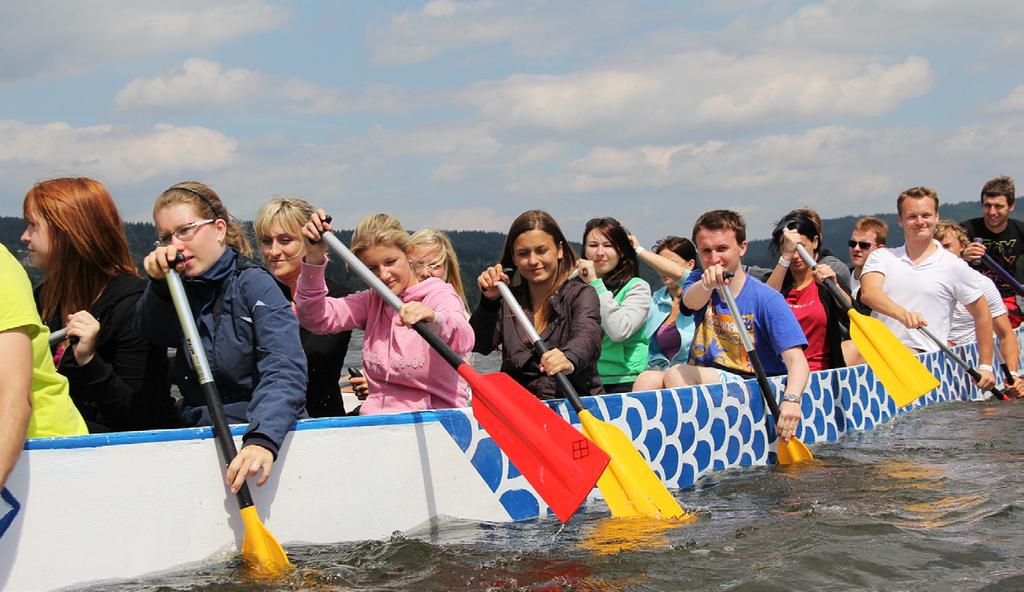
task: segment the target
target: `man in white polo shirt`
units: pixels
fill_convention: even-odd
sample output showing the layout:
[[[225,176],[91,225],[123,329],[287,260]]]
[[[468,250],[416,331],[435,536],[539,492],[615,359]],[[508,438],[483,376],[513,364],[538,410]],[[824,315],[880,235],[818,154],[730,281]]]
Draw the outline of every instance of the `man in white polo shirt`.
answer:
[[[977,369],[981,377],[977,385],[984,389],[996,385],[992,369],[993,344],[991,315],[982,291],[972,277],[973,272],[965,262],[945,250],[932,236],[938,219],[938,196],[934,190],[926,187],[913,187],[901,193],[897,201],[898,222],[904,233],[905,245],[901,247],[876,249],[868,258],[861,273],[861,300],[874,311],[872,315],[883,321],[903,343],[914,350],[931,351],[939,348],[916,328],[926,326],[940,340],[947,342],[955,302],[963,304],[974,320],[980,363]]]

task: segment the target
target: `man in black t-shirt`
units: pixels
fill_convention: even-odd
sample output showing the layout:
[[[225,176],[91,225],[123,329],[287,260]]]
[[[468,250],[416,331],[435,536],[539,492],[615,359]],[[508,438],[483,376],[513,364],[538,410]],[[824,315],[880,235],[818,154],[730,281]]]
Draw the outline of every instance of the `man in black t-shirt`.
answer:
[[[969,245],[963,252],[964,258],[993,281],[998,288],[1009,312],[1009,318],[1013,327],[1018,327],[1024,318],[1018,304],[1016,291],[1004,278],[984,265],[979,259],[987,252],[998,264],[1020,281],[1024,283],[1024,263],[1021,256],[1024,252],[1024,223],[1009,216],[1015,207],[1015,187],[1012,177],[1002,176],[989,180],[982,189],[981,196],[984,216],[962,222],[970,239],[981,238],[983,243]]]

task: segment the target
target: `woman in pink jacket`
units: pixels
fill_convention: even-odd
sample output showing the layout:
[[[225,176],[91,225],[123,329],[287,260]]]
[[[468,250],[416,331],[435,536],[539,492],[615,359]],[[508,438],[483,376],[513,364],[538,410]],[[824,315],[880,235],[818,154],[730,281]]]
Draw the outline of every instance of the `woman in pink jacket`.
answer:
[[[463,302],[450,285],[433,276],[421,281],[411,269],[409,236],[398,220],[387,214],[372,215],[359,223],[352,237],[351,251],[405,303],[397,312],[371,289],[340,298],[328,298],[324,277],[326,250],[319,233],[332,230],[320,209],[303,228],[303,233],[316,243],[306,247],[296,288],[295,305],[300,324],[315,334],[327,334],[357,328],[365,331],[362,353],[364,370],[370,393],[360,409],[361,415],[467,406],[465,392],[458,388],[459,375],[410,326],[422,320],[456,352],[464,356],[474,346],[474,333],[466,318]]]

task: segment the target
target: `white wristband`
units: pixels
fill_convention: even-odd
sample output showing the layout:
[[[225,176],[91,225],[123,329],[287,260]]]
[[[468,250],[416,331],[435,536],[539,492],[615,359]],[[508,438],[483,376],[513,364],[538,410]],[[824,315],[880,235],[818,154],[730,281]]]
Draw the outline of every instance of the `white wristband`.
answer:
[[[639,246],[639,244],[635,249],[636,254],[639,255],[646,250],[643,246]]]
[[[780,256],[780,257],[777,264],[785,268],[789,268],[791,264],[791,259],[790,259]]]
[[[987,364],[980,364],[976,367],[978,371],[986,371],[991,373],[993,372],[993,368],[991,365]]]

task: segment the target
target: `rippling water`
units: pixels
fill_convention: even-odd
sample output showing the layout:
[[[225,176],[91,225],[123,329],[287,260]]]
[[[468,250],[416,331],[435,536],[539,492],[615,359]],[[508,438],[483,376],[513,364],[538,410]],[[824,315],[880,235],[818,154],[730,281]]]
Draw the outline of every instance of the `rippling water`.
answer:
[[[1023,403],[957,403],[921,410],[876,430],[847,437],[838,443],[814,447],[816,462],[790,467],[756,467],[719,473],[676,496],[698,519],[685,525],[611,520],[598,502],[587,507],[562,529],[555,518],[500,525],[440,520],[419,530],[394,534],[389,540],[288,548],[297,569],[286,580],[270,584],[246,580],[237,560],[194,571],[118,584],[118,590],[531,590],[895,590],[1024,590],[1024,478],[1021,471],[1024,418]]]

